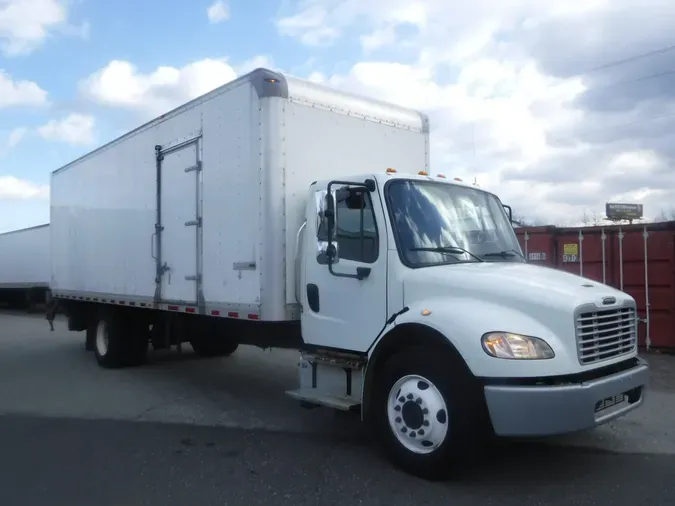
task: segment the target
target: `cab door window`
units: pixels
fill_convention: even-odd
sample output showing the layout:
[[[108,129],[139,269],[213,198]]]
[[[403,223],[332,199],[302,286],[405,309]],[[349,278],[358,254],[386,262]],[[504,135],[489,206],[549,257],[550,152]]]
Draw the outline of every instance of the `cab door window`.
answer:
[[[335,237],[338,244],[340,258],[365,263],[374,263],[379,255],[379,239],[371,197],[369,192],[360,192],[337,201],[337,224]]]

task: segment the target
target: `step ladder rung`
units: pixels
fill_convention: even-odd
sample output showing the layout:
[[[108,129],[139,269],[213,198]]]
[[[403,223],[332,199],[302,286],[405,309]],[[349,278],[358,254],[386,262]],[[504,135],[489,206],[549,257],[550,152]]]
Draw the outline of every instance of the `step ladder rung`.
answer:
[[[299,389],[286,391],[287,395],[296,400],[302,401],[344,411],[349,411],[361,405],[358,400],[345,396],[338,396],[319,391],[315,389]]]

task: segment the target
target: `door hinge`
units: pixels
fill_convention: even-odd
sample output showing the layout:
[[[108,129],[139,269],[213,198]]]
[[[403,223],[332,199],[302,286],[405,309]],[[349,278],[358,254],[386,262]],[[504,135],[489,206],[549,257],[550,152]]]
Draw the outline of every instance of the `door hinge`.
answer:
[[[198,219],[187,221],[185,222],[185,226],[196,226],[201,227],[202,225],[202,218],[200,217],[196,218]]]
[[[201,275],[187,275],[189,276],[185,276],[185,280],[188,281],[194,281],[201,282]]]
[[[196,164],[196,165],[191,166],[184,169],[186,173],[194,171],[201,171],[202,169],[202,163],[203,162],[199,161]]]

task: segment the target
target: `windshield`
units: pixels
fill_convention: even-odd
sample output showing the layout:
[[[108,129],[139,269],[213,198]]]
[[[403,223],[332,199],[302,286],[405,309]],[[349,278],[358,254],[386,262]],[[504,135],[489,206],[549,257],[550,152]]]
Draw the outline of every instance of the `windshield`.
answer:
[[[524,262],[522,252],[512,227],[499,199],[493,195],[478,189],[445,183],[407,180],[392,180],[386,187],[387,200],[392,216],[399,250],[404,263],[411,267],[419,267],[449,263],[491,261]]]

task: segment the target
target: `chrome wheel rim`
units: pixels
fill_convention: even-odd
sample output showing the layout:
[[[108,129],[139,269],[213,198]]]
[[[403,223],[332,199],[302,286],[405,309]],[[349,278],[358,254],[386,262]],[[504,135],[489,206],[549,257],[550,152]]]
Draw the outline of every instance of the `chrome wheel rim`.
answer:
[[[433,452],[445,441],[448,431],[448,412],[445,400],[440,392],[432,382],[420,375],[408,375],[399,379],[392,387],[388,396],[387,411],[390,428],[397,439],[407,450],[417,454],[427,454]]]
[[[109,342],[107,328],[104,321],[100,321],[97,326],[96,335],[96,348],[99,355],[103,357],[107,354],[109,347]]]

